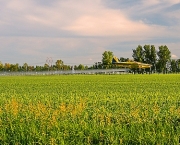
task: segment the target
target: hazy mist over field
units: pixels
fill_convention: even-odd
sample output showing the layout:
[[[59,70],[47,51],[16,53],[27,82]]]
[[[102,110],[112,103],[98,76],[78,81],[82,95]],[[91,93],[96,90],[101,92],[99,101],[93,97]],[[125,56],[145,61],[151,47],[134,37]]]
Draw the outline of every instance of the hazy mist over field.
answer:
[[[31,65],[43,65],[46,61],[47,57],[52,57],[54,62],[58,59],[62,59],[64,63],[70,65],[82,63],[85,64],[92,64],[97,61],[101,61],[101,55],[106,50],[110,50],[118,57],[132,57],[132,49],[135,49],[139,44],[142,45],[148,44],[155,45],[157,50],[159,45],[167,45],[171,51],[173,58],[180,58],[180,0],[153,0],[149,1],[139,0],[134,1],[132,0],[98,0],[94,1],[88,0],[65,0],[67,1],[57,0],[50,1],[46,0],[0,0],[0,61],[3,63],[17,63],[21,64],[25,62]]]

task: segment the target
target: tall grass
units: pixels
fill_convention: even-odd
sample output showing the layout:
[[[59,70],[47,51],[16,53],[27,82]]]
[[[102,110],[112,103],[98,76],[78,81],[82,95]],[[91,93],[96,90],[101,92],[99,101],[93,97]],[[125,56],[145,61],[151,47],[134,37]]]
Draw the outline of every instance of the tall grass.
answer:
[[[0,144],[85,144],[160,144],[179,144],[180,134],[180,75],[73,75],[67,76],[34,76],[0,77]]]

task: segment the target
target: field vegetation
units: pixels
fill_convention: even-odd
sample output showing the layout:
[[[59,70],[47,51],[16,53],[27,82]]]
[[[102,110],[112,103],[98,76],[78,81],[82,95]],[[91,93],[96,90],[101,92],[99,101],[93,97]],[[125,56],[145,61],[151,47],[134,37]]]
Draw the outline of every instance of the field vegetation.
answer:
[[[0,144],[65,144],[69,145],[78,144],[151,144],[157,144],[161,145],[166,144],[179,144],[180,134],[180,75],[64,75],[60,76],[16,76],[0,77]]]

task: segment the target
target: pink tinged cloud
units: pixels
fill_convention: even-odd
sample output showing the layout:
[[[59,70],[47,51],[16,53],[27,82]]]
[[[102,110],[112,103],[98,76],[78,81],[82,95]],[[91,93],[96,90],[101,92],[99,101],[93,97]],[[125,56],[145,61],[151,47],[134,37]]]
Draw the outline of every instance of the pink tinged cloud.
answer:
[[[126,15],[121,12],[117,10],[106,9],[102,9],[97,13],[93,15],[83,15],[74,21],[68,26],[64,27],[64,29],[75,33],[79,35],[88,36],[122,36],[131,38],[132,37],[138,39],[138,38],[143,39],[143,38],[148,36],[149,37],[157,36],[159,33],[164,31],[164,28],[161,28],[158,26],[149,25],[145,24],[141,21],[133,21],[129,19]]]
[[[174,54],[173,54],[170,56],[174,59],[175,59],[179,58]]]
[[[127,37],[131,40],[132,38],[136,40],[140,40],[144,39],[148,37],[152,37],[157,36],[163,32],[166,29],[158,26],[147,25],[141,21],[134,21],[129,19],[127,15],[120,10],[116,10],[108,8],[102,5],[102,1],[98,0],[95,2],[88,0],[83,1],[83,2],[79,0],[75,2],[71,0],[63,1],[58,2],[57,4],[52,7],[47,9],[48,8],[39,7],[36,9],[32,6],[35,6],[33,2],[26,0],[26,2],[21,2],[20,0],[16,0],[8,3],[7,7],[15,12],[21,13],[21,18],[24,18],[20,21],[26,21],[27,25],[31,25],[31,27],[36,27],[40,26],[46,28],[54,28],[58,30],[63,30],[75,33],[75,34],[85,36],[122,36],[121,40]],[[159,1],[155,0],[153,3],[157,3]],[[17,10],[17,7],[21,7],[21,8]],[[89,7],[84,7],[87,6]]]

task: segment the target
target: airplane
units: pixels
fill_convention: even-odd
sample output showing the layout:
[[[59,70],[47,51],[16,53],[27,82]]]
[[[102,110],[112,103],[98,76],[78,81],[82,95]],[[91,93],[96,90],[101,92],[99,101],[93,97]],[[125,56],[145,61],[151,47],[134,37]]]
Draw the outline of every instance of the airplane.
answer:
[[[152,65],[150,64],[143,63],[134,61],[124,62],[120,62],[118,58],[114,56],[112,60],[112,64],[113,64],[126,68],[131,68],[129,69],[136,68],[143,69],[150,68],[151,70]]]

